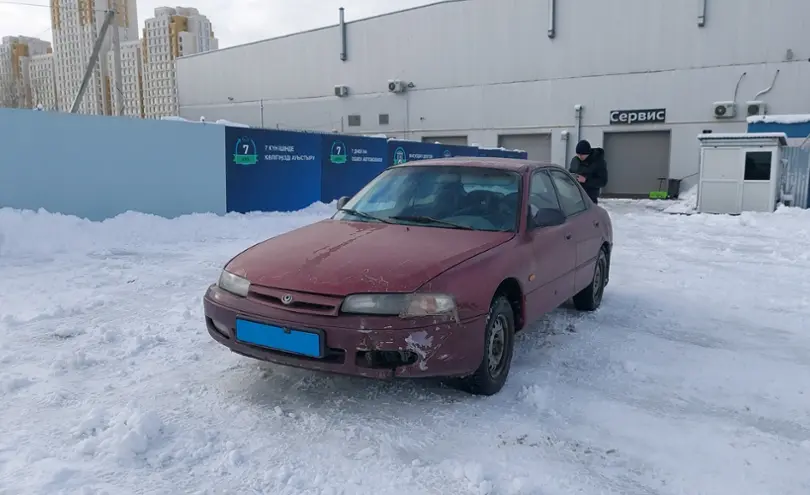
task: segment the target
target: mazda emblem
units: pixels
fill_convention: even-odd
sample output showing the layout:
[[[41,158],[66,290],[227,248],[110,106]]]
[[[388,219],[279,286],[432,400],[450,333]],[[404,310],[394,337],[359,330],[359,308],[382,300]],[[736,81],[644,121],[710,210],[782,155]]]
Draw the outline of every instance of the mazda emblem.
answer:
[[[292,303],[293,301],[293,296],[289,294],[286,294],[282,296],[281,301],[283,304],[288,305]]]

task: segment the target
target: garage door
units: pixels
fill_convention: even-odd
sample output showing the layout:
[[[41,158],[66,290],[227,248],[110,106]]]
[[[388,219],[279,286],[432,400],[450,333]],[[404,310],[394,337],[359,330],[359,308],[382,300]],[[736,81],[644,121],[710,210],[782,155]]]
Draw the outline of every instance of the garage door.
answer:
[[[609,182],[607,186],[603,191],[603,195],[618,197],[648,197],[649,192],[659,189],[659,177],[669,177],[671,135],[669,131],[655,131],[649,132],[605,133],[604,138],[604,146],[608,169]]]
[[[449,145],[454,145],[467,146],[467,136],[431,136],[429,137],[423,137],[421,142],[432,143],[438,142],[438,143]]]
[[[543,162],[551,162],[551,138],[550,134],[524,134],[520,135],[499,135],[499,146],[508,149],[517,149],[526,151],[528,155],[528,159]]]

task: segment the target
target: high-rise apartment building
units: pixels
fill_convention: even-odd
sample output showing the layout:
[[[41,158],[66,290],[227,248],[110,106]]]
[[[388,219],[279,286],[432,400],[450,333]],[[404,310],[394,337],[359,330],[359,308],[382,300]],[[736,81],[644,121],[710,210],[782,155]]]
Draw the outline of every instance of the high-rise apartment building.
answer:
[[[125,42],[121,44],[121,81],[123,112],[125,116],[144,118],[143,91],[143,78],[142,45],[140,40]],[[116,88],[115,72],[111,68],[109,76],[109,84],[113,102]],[[112,50],[107,54],[107,61],[108,67],[112,68],[114,63],[114,54]]]
[[[30,91],[30,107],[36,107],[41,106],[43,110],[58,110],[57,100],[55,72],[53,54],[31,56],[27,61],[27,80]]]
[[[0,106],[18,108],[31,108],[31,92],[28,77],[28,67],[31,57],[47,54],[51,52],[51,43],[35,38],[20,36],[5,36],[0,41]]]
[[[113,106],[111,89],[108,85],[110,80],[108,76],[112,69],[108,64],[107,54],[111,46],[113,28],[118,30],[121,43],[138,40],[136,0],[51,0],[51,13],[58,108],[64,111],[69,110],[78,91],[96,39],[103,23],[106,12],[113,8],[117,13],[116,20],[107,32],[103,43],[98,62],[95,66],[78,112],[90,114],[111,114]]]
[[[178,109],[176,90],[175,61],[176,57],[218,49],[218,40],[215,38],[211,23],[206,16],[200,14],[197,9],[180,7],[174,8],[162,7],[155,10],[155,17],[146,20],[142,38],[144,69],[144,115],[148,118],[177,115]]]

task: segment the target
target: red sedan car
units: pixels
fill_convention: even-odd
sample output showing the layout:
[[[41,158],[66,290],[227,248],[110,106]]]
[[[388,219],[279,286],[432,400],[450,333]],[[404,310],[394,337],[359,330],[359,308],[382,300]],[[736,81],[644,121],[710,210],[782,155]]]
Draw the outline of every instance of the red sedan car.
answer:
[[[461,388],[475,394],[492,395],[502,389],[510,369],[515,333],[571,298],[578,309],[588,311],[598,308],[609,278],[613,227],[607,211],[593,204],[569,172],[557,166],[521,160],[489,158],[450,158],[405,163],[385,170],[352,198],[340,198],[335,216],[269,239],[240,253],[226,264],[217,283],[209,287],[204,297],[205,319],[210,336],[234,352],[256,359],[301,368],[376,378],[407,377],[454,377]]]

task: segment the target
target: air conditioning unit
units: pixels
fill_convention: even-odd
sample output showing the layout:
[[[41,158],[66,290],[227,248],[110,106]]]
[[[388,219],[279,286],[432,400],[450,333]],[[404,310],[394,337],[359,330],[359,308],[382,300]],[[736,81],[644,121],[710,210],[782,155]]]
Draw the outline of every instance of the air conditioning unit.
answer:
[[[403,81],[399,80],[388,80],[388,91],[392,93],[404,93],[407,89],[407,83]]]
[[[334,87],[334,92],[335,96],[340,97],[344,97],[348,96],[349,92],[349,88],[343,85],[339,85]]]
[[[713,105],[713,114],[716,119],[728,119],[736,117],[736,104],[733,102],[715,102]]]
[[[747,116],[766,115],[767,111],[767,104],[762,101],[747,101],[746,104],[747,112]]]

